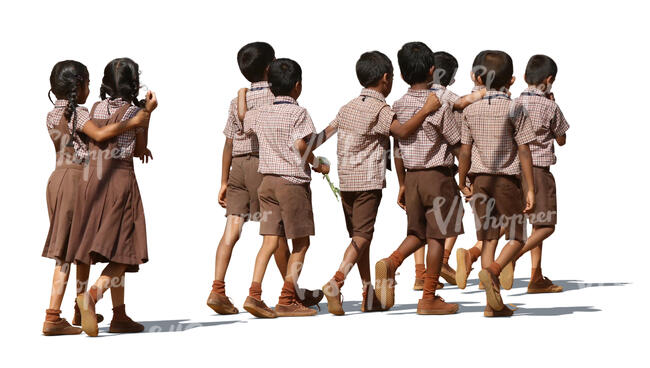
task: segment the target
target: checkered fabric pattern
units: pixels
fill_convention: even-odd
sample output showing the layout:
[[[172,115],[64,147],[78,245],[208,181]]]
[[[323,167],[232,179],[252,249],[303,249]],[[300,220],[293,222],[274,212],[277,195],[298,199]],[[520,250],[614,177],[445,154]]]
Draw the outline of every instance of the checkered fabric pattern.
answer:
[[[315,133],[315,128],[310,116],[305,108],[299,106],[295,100],[288,96],[278,96],[271,105],[261,106],[246,113],[244,121],[244,134],[256,134],[259,142],[259,173],[277,175],[293,183],[305,183],[311,180],[309,163],[305,162],[294,145],[296,141]]]
[[[359,96],[343,106],[330,126],[338,131],[337,150],[339,182],[341,191],[361,191],[381,189],[386,186],[385,174],[390,146],[390,127],[395,117],[394,113],[386,102],[382,94],[373,90],[364,88]]]
[[[89,110],[81,105],[76,108],[76,125],[75,129],[77,133],[74,134],[73,145],[76,157],[82,161],[87,159],[89,150],[87,143],[82,140],[79,133],[82,133],[84,126],[90,119]],[[68,104],[68,100],[56,100],[55,102],[54,109],[47,113],[46,125],[48,129],[54,129],[59,124]],[[68,131],[72,132],[74,120],[72,117],[68,123]]]
[[[564,136],[569,128],[569,125],[559,107],[556,103],[545,96],[544,92],[536,88],[528,87],[522,93],[515,101],[523,105],[529,115],[532,127],[536,137],[535,141],[530,143],[530,148],[534,166],[548,167],[556,163],[557,159],[554,150],[554,138]]]
[[[243,123],[238,119],[237,108],[237,97],[231,101],[225,128],[223,132],[226,137],[233,140],[233,156],[243,155],[251,153],[255,153],[259,152],[259,144],[256,136],[243,134]],[[246,95],[247,110],[253,110],[258,107],[272,104],[275,98],[269,87],[269,83],[265,81],[252,83]]]
[[[120,153],[115,156],[121,159],[128,160],[133,158],[136,141],[136,134],[141,128],[136,129],[131,129],[117,136],[117,141],[116,146]],[[112,114],[125,105],[130,103],[120,98],[115,99],[106,99],[101,101],[94,110],[94,114],[90,119],[109,119]],[[130,106],[124,115],[121,121],[125,121],[134,117],[141,108],[134,106]]]
[[[521,171],[518,155],[518,145],[528,144],[536,140],[530,120],[523,106],[510,99],[505,93],[497,91],[488,91],[482,100],[472,104],[464,109],[461,131],[461,143],[466,144],[472,144],[472,156],[470,174],[487,174],[518,175]]]

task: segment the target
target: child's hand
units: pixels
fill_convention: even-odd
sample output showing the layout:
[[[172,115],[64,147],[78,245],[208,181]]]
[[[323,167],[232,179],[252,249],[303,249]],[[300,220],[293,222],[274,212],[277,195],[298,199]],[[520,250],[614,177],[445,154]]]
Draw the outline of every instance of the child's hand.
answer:
[[[524,213],[530,213],[534,209],[535,203],[535,197],[534,192],[529,190],[526,194],[526,205],[524,211]]]
[[[237,105],[237,113],[239,121],[243,122],[248,108],[247,109],[246,98],[246,93],[248,92],[248,88],[242,88],[238,90]]]
[[[555,101],[554,94],[551,92],[550,92],[545,95],[548,99],[549,99],[553,101]]]
[[[468,187],[464,185],[460,188],[461,192],[465,198],[465,201],[468,202],[471,198],[473,194],[473,186]]]
[[[485,95],[487,90],[485,89],[487,88],[480,88],[482,89],[472,92],[469,96],[469,104],[474,103],[482,99]]]
[[[405,199],[405,186],[403,185],[402,184],[399,188],[398,196],[397,201],[398,206],[402,208],[404,210],[406,210]]]
[[[329,174],[330,168],[331,167],[327,164],[322,163],[319,165],[311,168],[314,170],[314,171],[323,174]]]
[[[148,91],[146,95],[145,102],[145,110],[150,113],[154,111],[157,108],[158,104],[157,98],[155,93],[151,91]]]
[[[227,188],[227,184],[221,184],[218,195],[218,203],[224,208],[226,208],[226,198]]]
[[[139,157],[142,163],[148,163],[150,158],[152,161],[153,159],[153,157],[151,151],[147,148],[146,148],[143,154]]]
[[[434,93],[430,93],[422,109],[428,114],[432,113],[439,109],[441,106],[441,104],[436,94]]]

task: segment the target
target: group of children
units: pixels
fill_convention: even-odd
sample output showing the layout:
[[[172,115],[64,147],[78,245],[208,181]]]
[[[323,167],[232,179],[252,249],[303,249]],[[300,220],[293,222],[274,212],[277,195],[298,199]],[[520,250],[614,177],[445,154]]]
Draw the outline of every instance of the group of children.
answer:
[[[394,71],[389,57],[377,51],[363,53],[355,65],[362,93],[341,108],[329,127],[318,133],[307,110],[296,103],[302,91],[302,70],[298,63],[287,58],[276,59],[274,49],[264,41],[245,45],[236,56],[241,72],[252,83],[250,89],[242,89],[231,103],[226,127],[219,203],[226,209],[227,223],[216,254],[215,279],[207,303],[218,314],[239,313],[225,293],[225,274],[234,247],[247,220],[260,221],[261,247],[256,259],[253,279],[243,308],[258,318],[316,315],[314,307],[325,296],[330,314],[344,315],[341,290],[352,267],[356,264],[363,284],[361,311],[386,311],[394,305],[395,273],[406,257],[415,253],[416,267],[415,289],[423,292],[417,308],[417,314],[449,314],[457,312],[459,305],[446,302],[435,293],[444,285],[438,281],[440,277],[464,290],[473,263],[481,256],[480,287],[486,289],[485,317],[511,316],[513,311],[503,304],[500,288],[511,289],[516,261],[530,249],[533,267],[528,293],[542,293],[563,291],[541,273],[542,242],[553,233],[557,215],[555,183],[549,167],[555,163],[554,144],[565,145],[568,126],[550,91],[558,70],[554,61],[546,55],[531,56],[524,77],[529,87],[517,98],[511,99],[509,88],[514,82],[512,58],[505,52],[487,49],[476,56],[471,74],[475,87],[471,93],[460,97],[449,90],[459,65],[454,57],[447,52],[434,52],[422,42],[408,42],[397,53],[401,76],[411,87],[391,108],[385,101],[392,89]],[[312,153],[334,135],[338,133],[337,156],[342,208],[350,240],[338,270],[320,290],[299,289],[298,281],[314,226],[310,186],[311,170],[325,174],[330,171],[329,161]],[[408,225],[405,239],[394,252],[375,264],[375,286],[371,281],[369,251],[387,170],[393,157],[399,185],[398,205],[406,211]],[[475,216],[477,242],[470,250],[457,250],[457,271],[447,263],[458,235],[463,234],[463,197],[470,202]],[[284,280],[278,304],[272,310],[262,299],[262,280],[272,255]],[[509,240],[495,260],[497,241],[503,234]],[[534,224],[530,238],[526,233],[526,220]],[[396,141],[391,151],[390,135]]]
[[[56,152],[56,163],[47,185],[46,195],[50,226],[42,256],[56,260],[50,299],[43,328],[43,335],[78,335],[83,331],[90,336],[98,336],[98,323],[104,317],[95,313],[95,305],[110,288],[113,307],[113,314],[109,329],[111,333],[143,332],[144,327],[127,316],[124,302],[125,272],[137,272],[140,264],[148,261],[145,221],[141,199],[133,167],[133,157],[139,157],[144,163],[153,158],[147,147],[148,128],[152,111],[158,106],[154,92],[148,92],[145,100],[138,100],[140,85],[138,64],[127,58],[119,58],[108,63],[104,71],[100,92],[101,99],[89,111],[83,106],[89,94],[89,72],[82,63],[71,60],[58,62],[51,71],[49,94],[55,96],[54,107],[47,115],[46,124]],[[77,287],[72,324],[60,317],[62,300],[73,262],[76,266]],[[95,283],[87,290],[90,265],[99,262],[108,263]]]

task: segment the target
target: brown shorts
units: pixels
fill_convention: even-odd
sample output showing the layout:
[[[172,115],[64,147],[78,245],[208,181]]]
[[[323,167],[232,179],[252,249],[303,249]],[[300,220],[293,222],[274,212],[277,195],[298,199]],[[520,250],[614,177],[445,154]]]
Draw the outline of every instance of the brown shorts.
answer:
[[[554,177],[549,168],[541,167],[533,167],[535,196],[535,205],[533,213],[528,215],[528,220],[532,225],[545,226],[554,226],[557,222],[557,209],[556,186]],[[525,194],[527,191],[527,183],[522,178],[523,197],[525,202]]]
[[[301,238],[314,235],[315,234],[310,187],[309,183],[299,184],[292,183],[278,176],[270,175],[264,175],[258,192],[261,212],[260,231],[260,235],[272,235],[281,236],[291,239]]]
[[[226,196],[226,216],[233,215],[242,217],[247,220],[259,221],[260,216],[260,208],[258,196],[258,189],[262,180],[262,175],[258,171],[259,158],[253,155],[246,155],[244,156],[233,157],[230,171]]]
[[[463,212],[463,205],[456,182],[450,168],[438,167],[424,170],[410,170],[406,172],[405,187],[405,196],[408,225],[407,234],[416,236],[420,239],[442,239],[459,235],[464,232],[462,222]]]
[[[369,190],[365,191],[341,191],[342,204],[347,228],[350,237],[356,236],[364,238],[368,240],[372,240],[377,213],[382,197],[382,190]]]
[[[525,242],[526,238],[526,221],[523,214],[524,206],[522,199],[521,181],[515,176],[478,174],[473,178],[473,195],[470,201],[475,215],[477,234],[477,240],[494,240],[500,238],[500,227],[506,227],[506,239],[512,239]]]

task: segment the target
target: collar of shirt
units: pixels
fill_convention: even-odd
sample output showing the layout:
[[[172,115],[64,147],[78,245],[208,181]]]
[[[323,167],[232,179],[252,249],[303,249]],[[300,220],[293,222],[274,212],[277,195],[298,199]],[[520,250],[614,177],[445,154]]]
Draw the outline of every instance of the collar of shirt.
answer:
[[[528,87],[521,93],[525,95],[527,94],[530,95],[537,95],[541,97],[545,97],[545,93],[541,90],[535,87]]]
[[[267,82],[269,81],[258,81],[260,82],[256,82],[252,83],[250,88],[249,91],[254,91],[269,88],[270,86],[271,85]]]
[[[488,90],[483,98],[484,99],[498,99],[496,98],[510,99],[506,92],[499,91],[493,90]]]
[[[276,96],[273,103],[276,104],[291,104],[298,105],[297,101],[293,98],[289,96]]]
[[[472,88],[471,92],[475,92],[480,90],[484,88],[485,87],[480,85],[476,85]]]
[[[54,104],[55,108],[59,108],[66,107],[68,104],[68,100],[58,99],[57,99]]]
[[[435,91],[439,91],[437,90],[443,91],[447,88],[446,87],[439,84],[435,84],[435,83],[431,85],[430,90]]]
[[[123,106],[128,103],[128,102],[122,99],[123,98],[110,99],[109,97],[108,102],[109,106],[111,107],[118,108]]]
[[[407,94],[415,97],[426,97],[432,92],[428,89],[417,89],[409,88],[407,92]]]
[[[385,97],[380,92],[367,88],[363,88],[360,94],[362,96],[370,97],[379,100],[383,102],[385,102]]]

